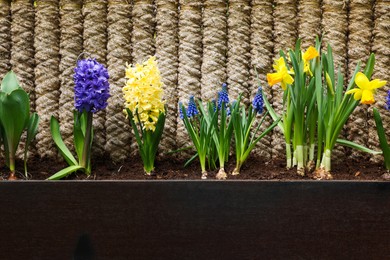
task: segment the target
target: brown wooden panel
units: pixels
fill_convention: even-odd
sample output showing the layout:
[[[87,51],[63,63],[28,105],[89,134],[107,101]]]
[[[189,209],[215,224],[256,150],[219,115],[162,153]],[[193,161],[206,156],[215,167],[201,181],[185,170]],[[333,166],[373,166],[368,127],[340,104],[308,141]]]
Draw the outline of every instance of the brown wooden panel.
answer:
[[[186,181],[70,182],[0,182],[0,259],[201,259],[383,259],[390,254],[390,183],[376,182],[315,182],[203,181]],[[93,247],[94,257],[88,257],[85,247]],[[80,256],[74,257],[78,240],[84,235],[77,251]]]

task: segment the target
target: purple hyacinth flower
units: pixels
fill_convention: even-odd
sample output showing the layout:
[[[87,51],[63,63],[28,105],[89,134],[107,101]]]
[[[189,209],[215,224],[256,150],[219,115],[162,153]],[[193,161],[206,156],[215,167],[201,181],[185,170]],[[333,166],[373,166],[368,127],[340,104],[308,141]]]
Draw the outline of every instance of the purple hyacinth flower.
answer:
[[[227,90],[227,85],[228,84],[224,83],[222,84],[222,88],[220,92],[218,92],[218,105],[217,103],[218,110],[220,110],[222,106],[222,103],[224,103],[226,108],[229,103],[229,98]]]
[[[262,94],[262,90],[260,86],[253,100],[252,105],[254,110],[259,114],[261,114],[263,111],[263,107],[264,103]]]
[[[189,99],[188,107],[186,113],[187,111],[187,117],[190,118],[194,117],[194,116],[199,114],[199,112],[196,105],[194,98],[194,96],[191,96]]]
[[[109,77],[107,69],[103,65],[99,63],[94,59],[82,59],[84,60],[79,60],[75,69],[74,80],[75,85],[74,89],[75,93],[75,108],[80,112],[85,111],[95,113],[106,108],[107,106],[107,100],[110,96],[109,91],[109,83],[108,81]]]
[[[385,108],[388,110],[390,110],[390,89],[387,93],[386,102]]]
[[[183,108],[184,109],[186,108],[183,107],[182,109],[182,102],[179,102],[178,107],[179,105],[179,117],[182,121],[184,118]]]

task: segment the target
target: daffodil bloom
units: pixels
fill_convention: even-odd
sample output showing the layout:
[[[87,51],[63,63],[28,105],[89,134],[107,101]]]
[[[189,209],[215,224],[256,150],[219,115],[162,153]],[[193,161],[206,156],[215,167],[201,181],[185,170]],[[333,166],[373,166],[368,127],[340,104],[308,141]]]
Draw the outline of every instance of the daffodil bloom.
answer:
[[[291,85],[294,81],[293,77],[290,75],[287,68],[284,60],[283,57],[278,58],[280,59],[275,60],[273,67],[276,71],[275,73],[268,73],[267,76],[267,80],[269,85],[272,86],[278,83],[281,83],[281,86],[283,90],[287,90],[286,89],[287,84]]]
[[[313,76],[313,75],[310,69],[310,65],[309,61],[319,56],[319,54],[317,50],[313,47],[311,46],[303,53],[302,58],[304,62],[304,72],[307,73],[307,72],[311,75],[309,76]]]
[[[355,84],[359,87],[350,90],[345,93],[348,94],[354,94],[354,99],[357,100],[361,100],[360,102],[363,104],[371,104],[375,103],[374,94],[377,88],[383,87],[388,82],[377,79],[375,79],[371,81],[368,79],[366,75],[359,71],[356,75],[355,80]]]

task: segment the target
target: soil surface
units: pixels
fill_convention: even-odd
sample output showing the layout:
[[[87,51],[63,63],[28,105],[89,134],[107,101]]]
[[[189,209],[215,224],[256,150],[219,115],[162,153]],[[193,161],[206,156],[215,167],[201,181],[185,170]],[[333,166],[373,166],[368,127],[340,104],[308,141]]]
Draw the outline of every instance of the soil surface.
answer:
[[[197,180],[201,179],[201,170],[198,162],[194,161],[186,167],[184,167],[185,160],[171,159],[167,160],[157,160],[155,164],[155,176],[149,176],[144,174],[142,162],[140,158],[133,158],[121,163],[114,163],[106,157],[93,160],[92,174],[88,176],[82,173],[75,173],[65,178],[65,180],[171,180]],[[228,180],[309,180],[313,179],[313,173],[309,173],[303,177],[297,175],[296,168],[288,170],[285,167],[285,160],[279,160],[267,161],[251,157],[242,167],[240,175],[234,176],[230,174],[234,168],[234,158],[232,158],[225,169],[228,173]],[[363,160],[357,161],[351,159],[338,163],[333,161],[332,168],[333,180],[385,180],[383,176],[387,171],[382,165]],[[28,162],[28,177],[24,177],[22,161],[17,163],[17,177],[20,179],[39,180],[43,180],[67,166],[65,162],[58,162],[51,160],[36,158],[30,158]],[[0,159],[0,180],[4,180],[8,178],[9,171],[4,165],[4,161]],[[208,171],[208,179],[214,179],[218,170]]]

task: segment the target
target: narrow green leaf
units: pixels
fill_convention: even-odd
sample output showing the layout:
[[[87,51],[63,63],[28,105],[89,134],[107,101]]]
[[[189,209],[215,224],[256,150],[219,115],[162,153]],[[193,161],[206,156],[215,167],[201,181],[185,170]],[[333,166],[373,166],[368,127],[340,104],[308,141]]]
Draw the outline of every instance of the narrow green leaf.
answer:
[[[59,128],[59,124],[57,119],[53,116],[52,115],[50,122],[50,129],[52,137],[56,145],[64,159],[70,166],[78,165],[78,164],[74,157],[66,146],[62,139]]]
[[[382,154],[382,152],[373,150],[366,147],[362,145],[360,145],[350,141],[342,139],[337,139],[337,143],[342,145],[348,147],[359,150],[364,152],[369,153],[373,155],[377,155]]]
[[[85,168],[81,167],[83,166],[75,165],[71,165],[73,166],[69,166],[61,170],[48,178],[47,180],[58,180],[63,178],[71,174],[72,173]]]

